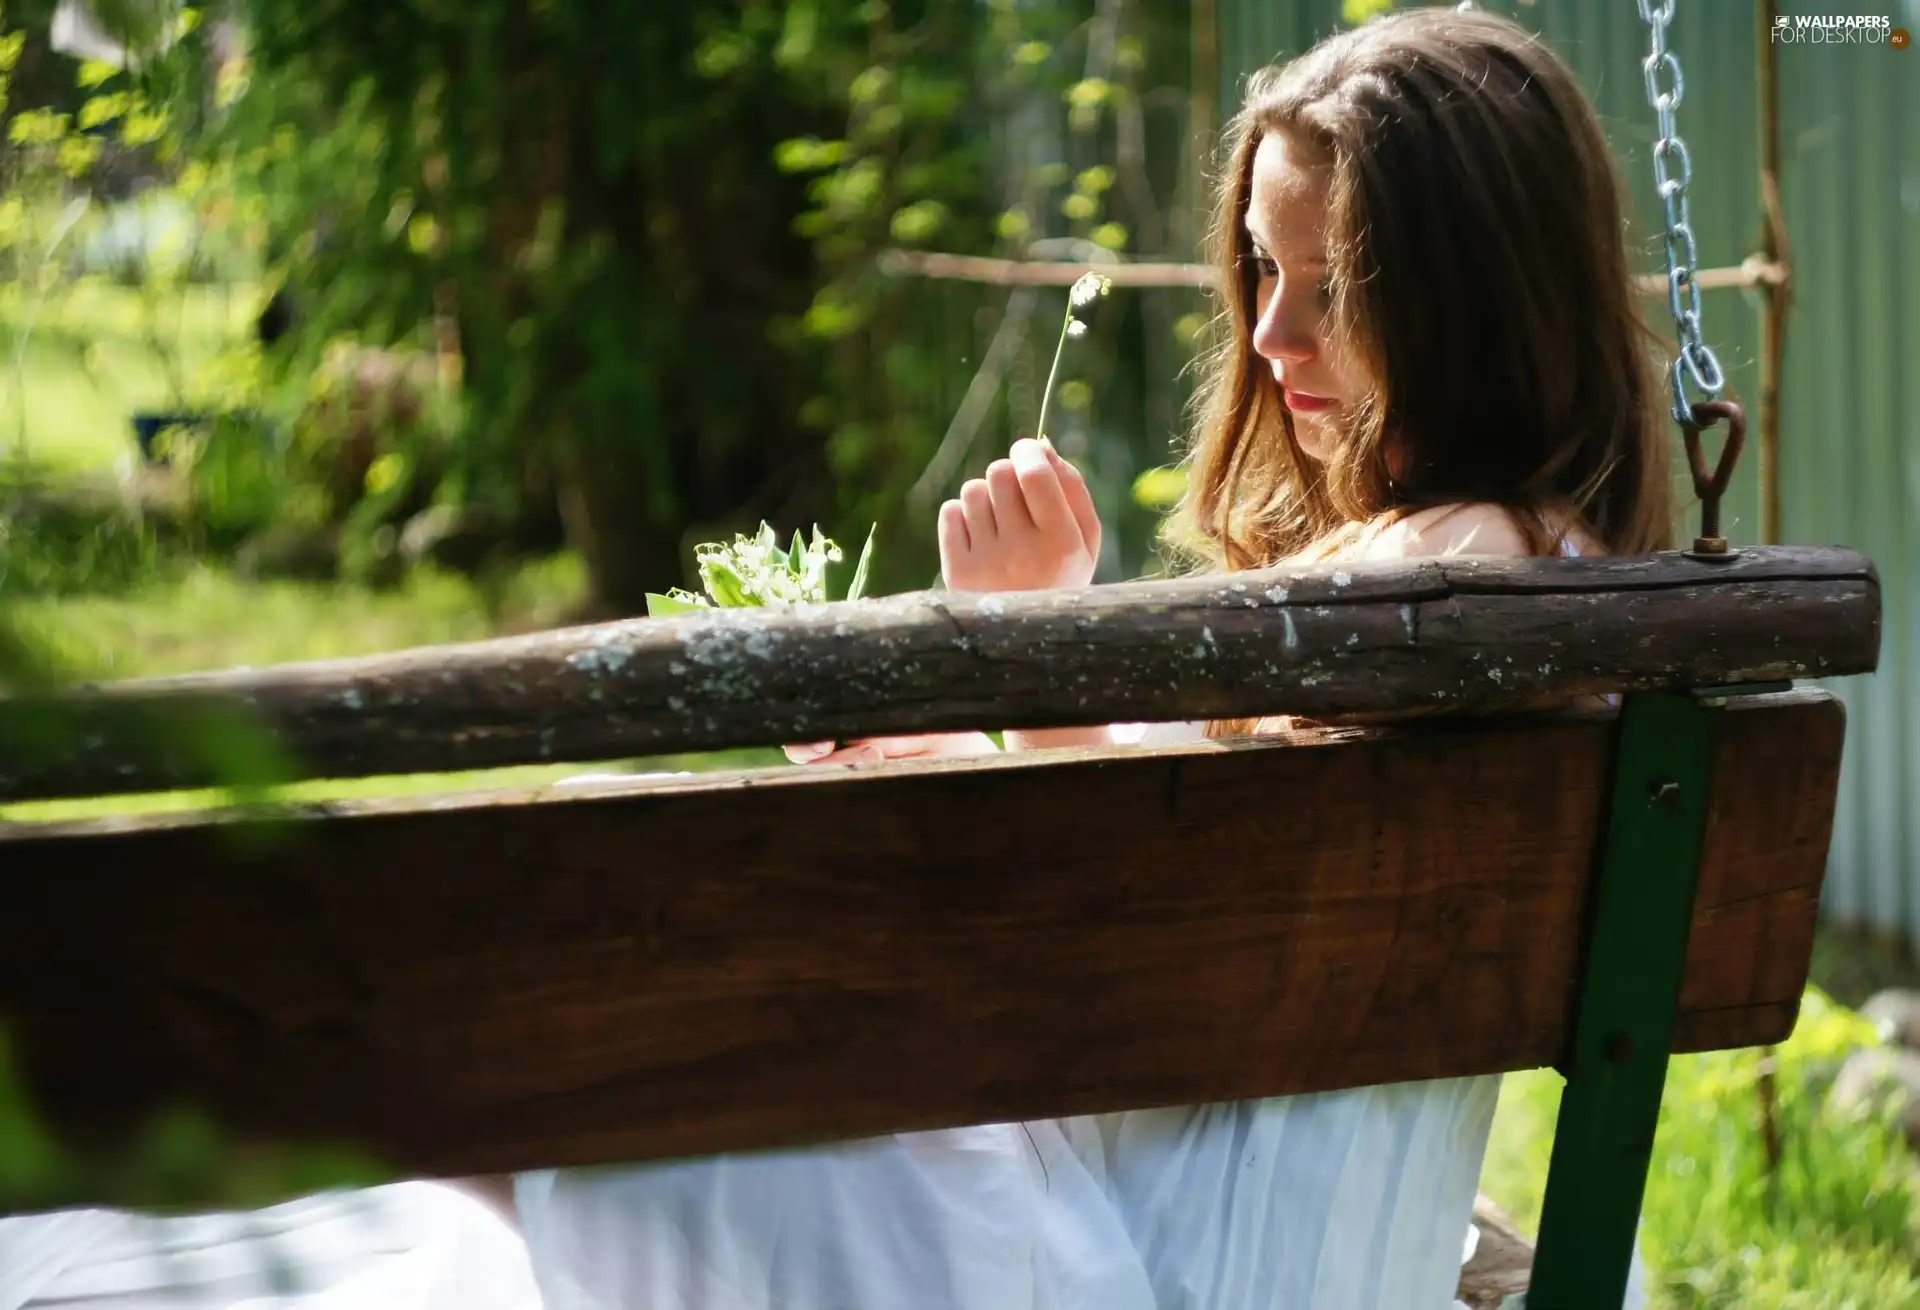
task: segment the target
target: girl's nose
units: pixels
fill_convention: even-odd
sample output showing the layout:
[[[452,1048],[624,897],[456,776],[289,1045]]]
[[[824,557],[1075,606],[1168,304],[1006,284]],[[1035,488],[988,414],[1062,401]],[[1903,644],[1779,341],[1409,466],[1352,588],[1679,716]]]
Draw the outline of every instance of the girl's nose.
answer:
[[[1256,353],[1269,360],[1298,364],[1312,359],[1317,352],[1318,315],[1305,313],[1297,298],[1270,290],[1263,296],[1251,343]]]

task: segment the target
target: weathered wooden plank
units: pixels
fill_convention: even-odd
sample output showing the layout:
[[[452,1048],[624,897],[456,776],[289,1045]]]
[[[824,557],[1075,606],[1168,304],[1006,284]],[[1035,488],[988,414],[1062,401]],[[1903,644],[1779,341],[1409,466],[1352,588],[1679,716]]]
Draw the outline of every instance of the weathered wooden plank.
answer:
[[[214,783],[203,742],[181,725],[195,707],[256,714],[311,778],[454,770],[546,761],[582,761],[903,731],[1044,726],[1285,713],[1322,717],[1445,704],[1482,710],[1544,697],[1868,672],[1876,666],[1880,617],[1878,577],[1864,556],[1834,549],[1768,548],[1709,565],[1675,553],[1635,558],[1417,561],[1292,570],[995,596],[925,593],[791,611],[634,621],[392,655],[114,684],[73,693],[62,704],[73,718],[61,749],[30,756],[15,748],[45,704],[0,698],[0,801],[149,790]]]
[[[1307,733],[1286,744],[1236,743],[896,765],[870,772],[811,767],[428,803],[368,802],[269,831],[176,818],[19,831],[0,840],[0,1006],[41,1104],[68,1131],[100,1139],[169,1096],[187,1096],[243,1131],[361,1142],[406,1170],[460,1172],[696,1154],[950,1124],[1294,1092],[1513,1069],[1556,1061],[1567,1039],[1614,728],[1611,718],[1573,716]],[[1803,984],[1837,785],[1843,713],[1821,692],[1730,701],[1717,744],[1717,778],[1677,1041],[1686,1050],[1778,1040],[1789,1030]]]

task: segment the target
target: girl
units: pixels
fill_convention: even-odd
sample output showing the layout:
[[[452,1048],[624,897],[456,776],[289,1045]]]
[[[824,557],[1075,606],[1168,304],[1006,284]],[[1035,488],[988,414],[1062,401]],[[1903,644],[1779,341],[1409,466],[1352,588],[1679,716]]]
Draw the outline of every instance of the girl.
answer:
[[[1286,68],[1257,77],[1234,124],[1212,238],[1225,330],[1204,376],[1186,498],[1170,524],[1169,543],[1210,569],[1447,554],[1639,553],[1669,546],[1668,452],[1651,336],[1636,315],[1624,246],[1620,186],[1597,121],[1566,66],[1519,26],[1481,13],[1422,7],[1334,37]],[[809,1153],[522,1181],[530,1249],[544,1281],[596,1305],[711,1310],[1002,1310],[1069,1305],[1196,1310],[1418,1310],[1450,1304],[1500,1080],[1484,1077],[1318,1095],[906,1136]],[[946,585],[970,592],[1083,586],[1093,578],[1101,528],[1081,475],[1042,442],[1023,441],[940,510],[938,533]],[[994,750],[984,733],[865,740],[840,751],[794,747],[793,758],[849,762]],[[1193,737],[1257,729],[1239,722],[1007,733],[1008,748]]]

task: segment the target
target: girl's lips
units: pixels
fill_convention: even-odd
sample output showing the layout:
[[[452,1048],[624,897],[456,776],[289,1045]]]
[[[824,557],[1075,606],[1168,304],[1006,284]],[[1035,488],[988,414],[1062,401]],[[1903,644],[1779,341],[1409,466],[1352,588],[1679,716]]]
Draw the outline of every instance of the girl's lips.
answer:
[[[1288,408],[1296,412],[1320,412],[1338,407],[1338,402],[1329,398],[1283,388],[1283,397]]]

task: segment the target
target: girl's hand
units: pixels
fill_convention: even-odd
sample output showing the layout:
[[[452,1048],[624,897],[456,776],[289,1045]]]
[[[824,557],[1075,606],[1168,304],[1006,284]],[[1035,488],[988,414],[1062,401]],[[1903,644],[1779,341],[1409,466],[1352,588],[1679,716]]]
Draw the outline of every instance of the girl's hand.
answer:
[[[1083,587],[1091,583],[1100,553],[1102,529],[1083,476],[1047,443],[1024,438],[1013,445],[1009,457],[992,462],[983,478],[965,482],[958,499],[943,503],[938,517],[938,538],[944,582],[950,590],[980,592]]]
[[[888,759],[965,757],[1000,753],[990,736],[981,732],[955,732],[855,739],[838,748],[831,742],[788,745],[783,749],[793,763],[846,764],[871,767]]]

